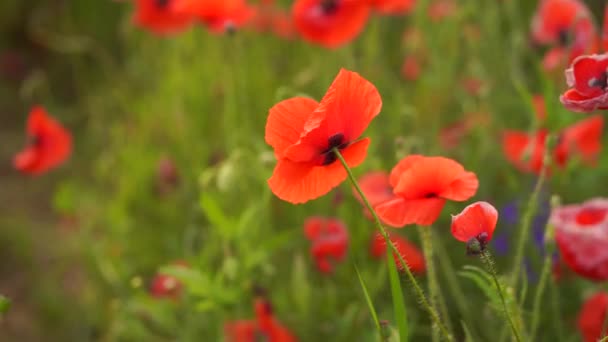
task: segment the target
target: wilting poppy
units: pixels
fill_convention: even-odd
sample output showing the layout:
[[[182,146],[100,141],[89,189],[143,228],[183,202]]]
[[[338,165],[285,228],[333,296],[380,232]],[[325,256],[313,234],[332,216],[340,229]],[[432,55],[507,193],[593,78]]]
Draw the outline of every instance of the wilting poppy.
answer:
[[[305,221],[304,228],[305,235],[312,243],[310,252],[316,263],[319,270],[324,273],[331,273],[333,270],[333,263],[341,261],[345,258],[348,248],[348,232],[345,226],[340,220],[334,219],[328,219],[317,217],[312,217]]]
[[[261,298],[256,298],[254,305],[254,309],[256,317],[255,320],[240,320],[229,322],[224,325],[224,329],[225,337],[227,342],[257,342],[261,337],[264,341],[273,342],[293,342],[297,341],[294,335],[276,319],[273,312],[271,303],[265,299]]]
[[[402,159],[391,171],[389,181],[394,193],[394,198],[375,207],[380,218],[388,225],[395,227],[402,227],[409,224],[417,224],[425,226],[431,225],[439,216],[446,200],[463,201],[468,199],[476,193],[478,186],[478,180],[475,174],[467,171],[456,161],[442,157],[429,157],[418,155],[412,155]]]
[[[546,55],[543,61],[543,65],[545,69],[550,70],[560,65],[568,63],[578,56],[587,53],[592,53],[597,48],[596,44],[597,34],[590,12],[582,1],[578,0],[544,0],[540,2],[532,21],[532,36],[535,41],[541,44],[553,45],[553,47]]]
[[[551,154],[555,163],[560,167],[565,167],[570,159],[575,155],[579,156],[583,161],[589,164],[594,163],[601,148],[601,138],[603,127],[603,117],[596,115],[581,121],[565,129],[559,134],[558,143],[554,150]],[[540,173],[543,162],[543,155],[545,148],[548,130],[542,129],[531,135],[527,132],[511,131],[506,131],[503,136],[503,149],[506,157],[511,162],[519,169],[525,172]]]
[[[327,193],[346,179],[347,173],[332,150],[338,148],[349,166],[354,167],[360,164],[365,158],[370,138],[358,139],[371,121],[380,111],[382,103],[379,93],[375,87],[356,73],[342,69],[319,104],[310,98],[297,97],[282,101],[271,108],[265,130],[265,140],[273,149],[278,162],[268,183],[273,193],[280,198],[291,203],[302,203],[319,197]]]
[[[423,254],[418,247],[403,237],[396,234],[389,234],[389,239],[401,257],[407,264],[410,270],[414,273],[421,274],[425,272],[426,268],[425,262]],[[370,254],[373,258],[380,259],[386,255],[387,244],[383,236],[379,233],[375,233],[372,237],[370,249]],[[398,255],[393,253],[394,261],[399,269],[403,269],[403,266]]]
[[[468,247],[473,239],[480,248],[479,252],[483,251],[487,244],[491,239],[497,223],[498,217],[498,211],[489,203],[480,201],[469,205],[461,213],[452,216],[451,232],[455,239],[463,242],[467,242]],[[469,251],[475,254],[479,251]]]
[[[414,0],[371,0],[373,7],[378,13],[391,15],[394,14],[403,14],[411,12],[414,8],[416,1]]]
[[[578,274],[591,280],[600,281],[608,280],[608,251],[606,247],[608,243],[608,199],[595,198],[578,205],[568,205],[556,208],[551,213],[550,222],[556,229],[556,241],[562,258],[565,264]]]
[[[34,175],[38,175],[58,166],[68,158],[72,149],[72,138],[70,133],[57,121],[48,115],[44,108],[37,106],[30,111],[27,123],[27,130],[28,142],[25,148],[14,157],[13,163],[15,168],[21,172]]]
[[[212,32],[220,33],[230,29],[241,27],[253,17],[254,13],[253,8],[249,6],[245,0],[172,0],[171,9],[175,12],[189,15],[197,19],[207,27]]]
[[[584,342],[595,342],[600,340],[607,333],[606,320],[606,316],[608,312],[608,294],[604,292],[599,292],[588,298],[584,303],[579,313],[577,325],[580,332],[583,337]]]
[[[567,109],[578,112],[591,112],[598,109],[608,109],[608,54],[599,55],[581,56],[575,59],[570,67],[566,71],[566,80],[570,88],[560,96],[560,100]]]
[[[157,273],[154,277],[151,282],[149,291],[152,296],[156,298],[164,298],[177,299],[181,295],[183,288],[183,284],[174,276],[161,273]],[[175,266],[185,267],[189,267],[185,261],[177,261],[172,264]]]
[[[135,3],[136,8],[133,17],[133,22],[138,26],[149,30],[160,35],[166,35],[178,33],[183,31],[189,27],[193,21],[193,16],[187,13],[173,11],[172,7],[174,0],[137,0]]]
[[[335,48],[347,43],[354,39],[362,31],[366,24],[370,13],[370,5],[368,1],[358,0],[296,0],[292,10],[295,26],[303,38],[310,42],[322,45],[329,48]]]

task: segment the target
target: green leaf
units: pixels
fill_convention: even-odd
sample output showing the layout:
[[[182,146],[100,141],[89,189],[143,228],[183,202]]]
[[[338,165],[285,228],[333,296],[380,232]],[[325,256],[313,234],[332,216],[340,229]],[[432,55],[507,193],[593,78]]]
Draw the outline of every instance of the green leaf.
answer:
[[[0,295],[0,315],[4,314],[5,313],[10,309],[11,303],[10,299],[2,295]]]
[[[364,281],[362,277],[356,264],[354,264],[354,267],[360,284],[362,289],[371,314],[375,325],[379,333],[382,335],[382,329],[380,325],[380,323],[378,319],[377,313],[374,306]]]
[[[408,341],[409,330],[404,299],[397,267],[393,257],[391,248],[387,248],[386,258],[389,269],[389,277],[393,303],[393,310],[398,329],[401,342]]]
[[[475,342],[473,336],[468,327],[464,321],[461,321],[461,323],[465,336],[465,342]]]

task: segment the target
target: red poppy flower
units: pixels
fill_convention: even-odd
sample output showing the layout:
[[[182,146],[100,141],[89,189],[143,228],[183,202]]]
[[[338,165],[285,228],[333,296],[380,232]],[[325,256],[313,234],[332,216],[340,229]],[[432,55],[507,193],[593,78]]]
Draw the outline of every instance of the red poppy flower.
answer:
[[[597,34],[589,11],[583,2],[578,0],[544,0],[540,2],[532,21],[532,36],[535,41],[541,44],[553,45],[554,46],[546,55],[543,62],[545,69],[550,70],[565,63],[568,63],[578,56],[587,53],[592,53],[597,48],[596,43]]]
[[[271,304],[267,300],[258,298],[255,302],[254,307],[256,316],[256,320],[240,320],[226,323],[224,326],[225,337],[227,342],[253,342],[258,341],[261,337],[264,341],[273,342],[293,342],[297,341],[293,334],[274,317]]]
[[[587,299],[582,307],[578,317],[578,328],[583,338],[584,342],[595,342],[600,340],[607,333],[605,325],[606,317],[608,310],[608,294],[603,292],[599,292]]]
[[[463,201],[468,199],[474,195],[478,187],[478,180],[475,174],[467,171],[456,161],[442,157],[427,157],[419,155],[411,155],[403,159],[393,168],[389,179],[394,195],[393,199],[378,205],[375,208],[380,218],[388,225],[395,227],[402,227],[409,224],[431,225],[439,216],[446,200]]]
[[[590,112],[599,109],[608,109],[608,54],[599,55],[581,56],[575,59],[570,68],[566,70],[566,79],[570,89],[560,96],[560,100],[564,106],[570,110],[578,112]]]
[[[559,135],[558,144],[553,152],[553,159],[559,167],[565,167],[568,161],[574,155],[579,155],[583,161],[589,164],[593,164],[601,148],[601,138],[603,127],[603,118],[600,116],[592,116],[573,125],[567,128]],[[503,136],[503,147],[505,155],[509,161],[513,163],[521,171],[539,174],[542,168],[543,156],[548,132],[542,129],[531,135],[526,132],[510,131],[505,132]]]
[[[550,221],[556,228],[556,242],[563,260],[574,272],[588,279],[599,281],[608,280],[608,251],[605,247],[608,243],[608,199],[596,198],[585,202],[579,205],[568,205],[554,209],[551,214]]]
[[[252,18],[254,14],[254,10],[246,2],[246,0],[173,0],[171,7],[174,12],[187,14],[197,19],[213,32],[221,33],[229,29],[237,28],[242,26]]]
[[[158,272],[152,280],[149,291],[152,296],[156,298],[164,298],[177,299],[181,294],[183,289],[183,285],[175,276],[159,273]],[[184,261],[177,261],[172,264],[175,266],[186,267],[190,266]]]
[[[489,203],[480,201],[469,205],[459,214],[452,216],[451,231],[455,239],[466,243],[472,239],[476,239],[484,243],[488,243],[491,239],[498,220],[498,211]]]
[[[373,85],[356,73],[342,69],[319,104],[309,98],[297,97],[282,101],[270,109],[265,131],[265,141],[273,147],[278,162],[268,183],[274,194],[283,200],[293,203],[302,203],[319,197],[327,193],[346,179],[347,173],[331,149],[338,148],[349,166],[354,167],[364,161],[370,141],[369,138],[358,139],[371,121],[380,111],[382,103],[379,93]]]
[[[395,14],[403,14],[411,12],[414,8],[416,1],[414,0],[371,0],[373,6],[376,11],[382,14],[386,14],[390,15]]]
[[[71,153],[72,147],[72,139],[71,135],[61,124],[51,117],[48,114],[42,107],[37,106],[31,109],[28,119],[27,126],[28,143],[26,147],[14,157],[13,163],[15,168],[21,172],[33,175],[38,175],[43,173],[58,166],[66,160]]]
[[[330,48],[336,48],[349,42],[355,38],[363,29],[368,19],[370,11],[370,5],[368,1],[356,0],[296,0],[292,11],[296,28],[305,40]]]
[[[136,8],[133,18],[133,22],[138,26],[149,30],[159,35],[168,35],[178,33],[183,31],[189,27],[193,21],[192,15],[185,13],[173,12],[172,7],[174,0],[138,0],[135,2]]]
[[[454,0],[435,0],[428,6],[428,14],[431,20],[431,21],[438,22],[442,20],[455,14],[457,10],[457,6]]]
[[[304,227],[305,236],[312,242],[310,252],[314,259],[319,270],[324,273],[330,273],[334,270],[332,262],[342,261],[346,255],[348,247],[348,233],[344,224],[340,221],[336,219],[326,219],[318,217],[313,217],[306,220]]]
[[[392,188],[389,182],[389,177],[388,173],[381,171],[367,173],[358,180],[359,186],[365,195],[371,206],[374,207],[393,198]],[[365,205],[361,197],[354,187],[353,189],[353,194],[358,201],[364,206],[364,214],[370,219],[373,217]]]
[[[418,57],[414,55],[408,55],[404,60],[401,69],[401,74],[405,80],[414,81],[420,77],[421,71],[421,64]]]
[[[396,249],[399,254],[407,264],[410,269],[413,273],[421,274],[425,272],[426,268],[424,257],[419,248],[405,238],[395,234],[390,234],[389,239]],[[372,237],[370,249],[370,253],[373,258],[380,259],[386,255],[387,246],[384,237],[379,233],[375,233]],[[398,256],[393,253],[394,261],[399,269],[402,270],[403,266]]]

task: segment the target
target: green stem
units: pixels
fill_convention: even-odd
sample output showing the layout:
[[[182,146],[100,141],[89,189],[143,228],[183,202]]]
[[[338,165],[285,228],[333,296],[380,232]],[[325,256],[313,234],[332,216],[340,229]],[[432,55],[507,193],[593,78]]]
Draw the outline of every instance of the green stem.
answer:
[[[449,323],[446,304],[440,290],[437,273],[435,267],[434,258],[435,258],[432,241],[432,227],[422,227],[418,226],[418,231],[421,237],[423,248],[424,257],[426,262],[426,266],[428,279],[429,301],[431,306],[436,309],[438,308],[443,320],[445,320],[448,330],[451,331]],[[433,340],[438,340],[438,335],[435,329],[433,331]]]
[[[522,340],[519,332],[515,324],[505,299],[505,295],[502,287],[498,279],[497,273],[490,253],[486,250],[480,254],[481,261],[487,269],[491,275],[494,281],[495,285],[503,306],[504,313],[508,320],[514,335],[516,341],[521,342]]]
[[[360,196],[366,207],[372,215],[376,226],[381,234],[384,238],[386,243],[391,249],[394,254],[398,257],[408,278],[412,285],[420,303],[428,313],[431,319],[441,332],[444,338],[448,341],[453,341],[453,339],[442,322],[438,314],[434,308],[430,306],[428,301],[422,289],[416,280],[406,262],[390,240],[388,235],[377,214],[369,202],[367,198],[361,189],[350,168],[340,152],[338,148],[333,148],[332,151],[340,161],[347,173],[349,179],[355,189]]]
[[[552,262],[551,257],[548,253],[544,258],[543,267],[541,272],[541,276],[535,294],[532,315],[532,324],[530,332],[530,339],[534,340],[538,327],[540,319],[540,308],[543,296],[550,273]]]

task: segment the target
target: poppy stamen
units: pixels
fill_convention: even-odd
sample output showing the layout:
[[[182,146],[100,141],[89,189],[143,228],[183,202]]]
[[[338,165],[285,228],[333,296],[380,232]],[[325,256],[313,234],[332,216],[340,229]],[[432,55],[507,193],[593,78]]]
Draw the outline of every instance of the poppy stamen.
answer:
[[[155,3],[158,8],[163,9],[167,7],[168,5],[170,0],[155,0]]]
[[[336,0],[325,0],[320,3],[320,4],[322,11],[324,14],[328,15],[332,14],[337,11],[338,7],[338,1]]]
[[[341,150],[348,146],[348,143],[344,143],[344,134],[340,133],[336,133],[328,138],[328,148],[321,153],[324,158],[322,165],[327,165],[331,164],[337,160],[337,157],[333,151],[334,148]]]
[[[559,45],[565,47],[569,45],[570,37],[570,35],[568,29],[561,29],[560,31],[559,29],[557,36]]]
[[[604,71],[599,77],[600,78],[591,78],[588,82],[589,87],[597,87],[605,91],[608,87],[608,71]]]

